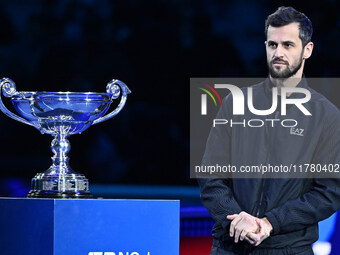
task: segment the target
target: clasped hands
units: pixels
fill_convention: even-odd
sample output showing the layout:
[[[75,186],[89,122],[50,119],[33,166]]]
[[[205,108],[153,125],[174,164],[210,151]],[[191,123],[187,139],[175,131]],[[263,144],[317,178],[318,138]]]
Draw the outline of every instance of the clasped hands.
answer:
[[[232,238],[233,236],[236,244],[239,240],[242,241],[244,240],[254,246],[258,246],[264,240],[269,237],[272,230],[273,229],[271,223],[265,218],[260,219],[249,214],[244,211],[238,214],[228,215],[226,219],[231,220],[230,229],[229,231]]]

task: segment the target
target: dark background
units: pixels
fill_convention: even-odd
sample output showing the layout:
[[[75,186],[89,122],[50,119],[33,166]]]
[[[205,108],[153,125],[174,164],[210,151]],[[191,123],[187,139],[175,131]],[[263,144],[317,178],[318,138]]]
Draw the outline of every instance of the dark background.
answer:
[[[340,4],[333,0],[319,1],[265,1],[157,0],[140,1],[135,0],[117,1],[72,0],[36,1],[13,0],[0,2],[0,75],[15,80],[18,91],[85,91],[104,92],[107,82],[114,78],[124,81],[132,91],[122,112],[111,120],[89,128],[83,134],[70,136],[72,148],[69,154],[72,168],[86,175],[92,183],[160,185],[196,185],[196,181],[189,178],[189,77],[265,77],[267,73],[264,42],[264,20],[281,5],[291,5],[308,16],[312,20],[314,28],[313,40],[315,44],[313,55],[307,62],[305,70],[306,77],[339,77]],[[30,179],[38,172],[44,171],[50,166],[52,153],[50,149],[51,136],[41,134],[36,130],[0,114],[0,195],[21,196],[21,189],[29,186]],[[322,93],[338,105],[339,87],[321,88]],[[3,98],[9,108],[8,98]]]

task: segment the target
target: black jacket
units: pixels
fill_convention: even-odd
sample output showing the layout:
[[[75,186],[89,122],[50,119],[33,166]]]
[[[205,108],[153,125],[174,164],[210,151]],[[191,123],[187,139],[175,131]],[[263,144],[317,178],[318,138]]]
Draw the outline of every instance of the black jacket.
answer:
[[[340,178],[297,178],[285,179],[281,178],[273,179],[237,179],[233,178],[219,179],[199,179],[202,203],[207,208],[214,220],[213,237],[228,247],[237,247],[229,236],[229,221],[225,216],[243,211],[260,218],[267,217],[273,227],[272,235],[260,244],[259,248],[283,248],[288,246],[292,249],[313,244],[318,238],[318,222],[332,215],[340,206]],[[277,112],[269,116],[256,116],[246,111],[244,116],[232,116],[232,98],[229,94],[225,99],[216,119],[262,119],[267,118],[294,119],[298,121],[298,128],[303,129],[303,136],[291,134],[290,129],[277,124],[274,128],[269,127],[269,122],[263,127],[257,128],[223,125],[212,126],[201,165],[258,165],[262,164],[281,165],[313,163],[318,164],[340,164],[340,111],[324,97],[309,87],[304,78],[297,86],[308,89],[311,93],[311,100],[303,105],[311,112],[313,116],[306,116],[294,105],[288,107],[286,116],[278,116]],[[253,101],[255,109],[269,109],[272,103],[272,85],[268,79],[263,82],[253,86]],[[290,97],[299,97],[300,93],[293,93]],[[246,98],[247,90],[243,89]]]

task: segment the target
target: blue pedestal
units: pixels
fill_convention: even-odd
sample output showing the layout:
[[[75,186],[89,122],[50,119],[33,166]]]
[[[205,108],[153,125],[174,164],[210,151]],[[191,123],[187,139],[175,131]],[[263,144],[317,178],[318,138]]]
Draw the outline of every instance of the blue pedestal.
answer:
[[[96,200],[92,199],[86,200],[7,198],[0,198],[0,254],[17,255],[21,254],[30,255],[131,255],[179,255],[179,201],[145,200]]]

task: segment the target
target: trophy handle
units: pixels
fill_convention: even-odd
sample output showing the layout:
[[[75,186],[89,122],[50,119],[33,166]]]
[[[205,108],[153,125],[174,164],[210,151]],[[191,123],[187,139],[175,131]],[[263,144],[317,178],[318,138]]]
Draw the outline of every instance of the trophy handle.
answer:
[[[6,97],[11,97],[14,95],[18,94],[20,93],[16,91],[15,83],[10,79],[8,78],[4,78],[0,80],[0,110],[8,116],[13,119],[31,126],[35,126],[34,125],[25,119],[21,117],[18,116],[7,109],[3,103],[1,97],[1,92]]]
[[[117,99],[119,96],[122,91],[122,95],[121,100],[117,108],[110,113],[98,119],[93,121],[93,124],[97,124],[101,122],[105,121],[113,117],[119,113],[121,111],[125,104],[127,97],[127,95],[131,93],[130,89],[128,88],[126,84],[119,80],[115,79],[113,79],[113,80],[109,82],[106,88],[106,92],[110,94],[110,99]]]

